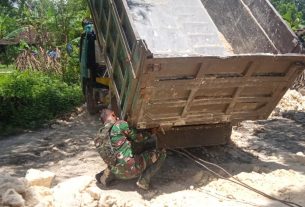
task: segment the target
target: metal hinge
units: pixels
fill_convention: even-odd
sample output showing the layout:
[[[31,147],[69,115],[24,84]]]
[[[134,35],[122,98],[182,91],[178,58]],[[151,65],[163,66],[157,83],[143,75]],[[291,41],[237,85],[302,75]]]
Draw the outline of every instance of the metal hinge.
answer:
[[[161,64],[149,64],[147,68],[147,72],[156,72],[161,71]]]

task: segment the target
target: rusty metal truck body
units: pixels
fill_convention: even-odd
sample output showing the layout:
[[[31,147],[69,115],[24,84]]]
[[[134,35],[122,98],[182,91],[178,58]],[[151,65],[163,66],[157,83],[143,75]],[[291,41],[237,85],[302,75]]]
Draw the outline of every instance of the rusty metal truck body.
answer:
[[[300,73],[304,70],[305,56],[301,55],[302,47],[298,39],[267,0],[126,0],[88,0],[93,19],[98,40],[101,46],[112,82],[111,88],[115,98],[114,104],[117,108],[121,118],[126,118],[131,125],[140,129],[159,127],[166,129],[174,128],[179,131],[189,126],[196,127],[203,126],[218,131],[217,126],[227,126],[245,120],[266,119]],[[199,134],[188,141],[184,138],[175,146],[195,145],[204,144],[204,138]],[[175,142],[175,137],[167,140],[164,145]],[[218,144],[212,141],[208,144]]]

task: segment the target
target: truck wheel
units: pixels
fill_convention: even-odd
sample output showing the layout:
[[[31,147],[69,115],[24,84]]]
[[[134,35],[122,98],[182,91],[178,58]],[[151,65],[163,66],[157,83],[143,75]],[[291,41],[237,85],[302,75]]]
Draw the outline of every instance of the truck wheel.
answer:
[[[98,112],[97,101],[96,102],[93,90],[93,87],[88,85],[87,83],[86,88],[86,100],[87,110],[91,116],[92,115],[93,115],[97,113]]]

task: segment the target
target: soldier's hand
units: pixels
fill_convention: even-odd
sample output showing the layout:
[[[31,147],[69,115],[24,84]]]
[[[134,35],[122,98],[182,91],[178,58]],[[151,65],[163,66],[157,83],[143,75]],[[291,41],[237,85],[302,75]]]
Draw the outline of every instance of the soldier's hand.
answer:
[[[156,127],[158,128],[152,128],[151,131],[152,134],[157,134],[160,129],[160,127]]]

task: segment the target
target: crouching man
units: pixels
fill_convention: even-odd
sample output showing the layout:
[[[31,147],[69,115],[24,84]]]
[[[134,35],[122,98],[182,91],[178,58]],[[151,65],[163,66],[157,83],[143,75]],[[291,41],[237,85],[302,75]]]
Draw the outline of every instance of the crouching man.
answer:
[[[98,135],[95,141],[96,148],[104,161],[108,166],[104,171],[96,175],[97,182],[98,182],[106,186],[115,179],[132,179],[138,177],[137,186],[143,189],[147,190],[149,189],[151,177],[157,173],[166,158],[166,150],[158,150],[155,148],[147,150],[138,154],[133,146],[136,145],[143,144],[151,142],[152,136],[142,133],[137,133],[135,129],[129,128],[128,123],[118,119],[113,111],[105,108],[101,113],[101,120],[104,125],[99,131]]]

